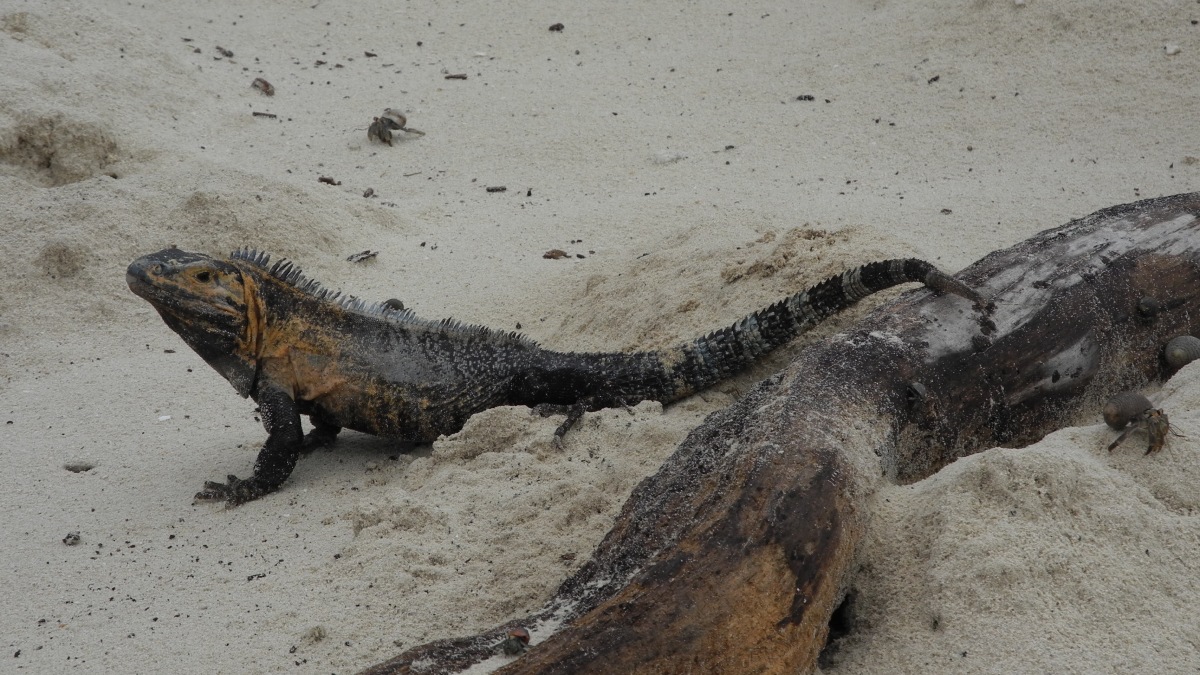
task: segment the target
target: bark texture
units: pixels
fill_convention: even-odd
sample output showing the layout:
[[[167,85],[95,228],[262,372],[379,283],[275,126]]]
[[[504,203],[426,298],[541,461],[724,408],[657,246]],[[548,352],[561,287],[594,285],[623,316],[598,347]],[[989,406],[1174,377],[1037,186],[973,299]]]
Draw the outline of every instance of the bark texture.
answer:
[[[511,626],[524,625],[534,634],[532,647],[498,673],[793,673],[811,671],[826,641],[830,617],[844,597],[865,523],[864,498],[883,481],[910,482],[930,475],[955,459],[996,445],[1023,446],[1060,427],[1097,414],[1105,399],[1121,389],[1138,388],[1164,375],[1163,346],[1172,336],[1200,333],[1200,192],[1111,207],[987,256],[957,276],[994,303],[985,313],[960,298],[916,290],[875,311],[850,331],[806,348],[788,368],[697,428],[653,476],[642,481],[590,561],[564,583],[542,611],[474,637],[449,639],[413,648],[365,673],[453,673],[499,654],[496,647]]]

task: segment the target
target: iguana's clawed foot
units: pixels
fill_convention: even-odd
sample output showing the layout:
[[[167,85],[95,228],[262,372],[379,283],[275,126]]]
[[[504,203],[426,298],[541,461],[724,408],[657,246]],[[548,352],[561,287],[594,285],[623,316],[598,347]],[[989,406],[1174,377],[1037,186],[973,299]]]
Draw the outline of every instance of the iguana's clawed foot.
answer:
[[[574,404],[539,404],[533,407],[533,412],[543,417],[558,414],[565,414],[566,418],[555,431],[553,442],[555,448],[561,450],[563,446],[563,437],[583,416],[585,412],[597,410],[605,406],[592,398],[589,398]],[[628,414],[634,414],[634,410],[623,398],[616,401]]]
[[[569,429],[582,418],[587,409],[583,403],[569,404],[556,404],[544,403],[533,406],[532,412],[542,417],[548,417],[552,415],[565,414],[566,418],[555,431],[552,443],[556,449],[563,450],[563,438]]]
[[[554,432],[556,443],[561,448],[562,439],[565,435],[583,416],[585,412],[585,407],[578,404],[570,407],[567,413],[567,417]]]
[[[205,481],[204,489],[195,494],[194,500],[198,502],[226,502],[226,507],[230,508],[261,497],[268,492],[254,477],[247,479],[240,479],[230,473],[227,477],[227,483],[222,483],[211,481]]]

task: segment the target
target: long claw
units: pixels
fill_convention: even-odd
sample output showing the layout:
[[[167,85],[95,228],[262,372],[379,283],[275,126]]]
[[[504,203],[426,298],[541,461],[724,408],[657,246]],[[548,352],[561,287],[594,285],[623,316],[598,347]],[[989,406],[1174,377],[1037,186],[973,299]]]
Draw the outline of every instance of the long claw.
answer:
[[[194,498],[196,501],[209,502],[223,501],[227,499],[230,493],[230,486],[224,483],[212,481],[205,481],[204,487],[201,491],[197,492]],[[227,479],[231,484],[238,480],[235,475],[228,475]]]
[[[205,488],[194,495],[195,502],[209,502],[224,501],[224,496],[217,486],[222,485],[216,483],[206,482]]]

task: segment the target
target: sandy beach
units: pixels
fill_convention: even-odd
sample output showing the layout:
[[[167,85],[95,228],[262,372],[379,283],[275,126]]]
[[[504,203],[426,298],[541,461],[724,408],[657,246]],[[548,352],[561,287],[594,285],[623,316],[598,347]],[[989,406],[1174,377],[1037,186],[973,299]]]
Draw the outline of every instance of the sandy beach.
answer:
[[[845,268],[878,259],[919,256],[953,273],[991,251],[1110,205],[1200,189],[1200,3],[976,0],[719,3],[274,2],[0,1],[0,392],[2,672],[352,673],[426,641],[476,632],[537,609],[604,537],[625,499],[702,420],[784,365],[807,341],[836,333],[897,292],[872,297],[739,377],[670,407],[654,403],[587,414],[559,451],[550,442],[558,421],[514,406],[476,415],[459,434],[415,448],[352,432],[301,461],[282,490],[234,509],[192,502],[203,481],[248,474],[265,435],[253,402],[243,399],[127,288],[123,271],[133,258],[170,246],[220,255],[246,245],[293,261],[323,284],[373,301],[396,297],[419,315],[520,331],[552,349],[609,351],[660,348],[714,329]],[[1112,453],[1099,410],[1027,448],[986,450],[913,485],[887,487],[871,498],[872,521],[855,580],[857,623],[822,673],[1200,673],[1200,366],[1191,365],[1149,395],[1183,435],[1149,458],[1133,443]],[[368,124],[390,106],[425,135],[397,133],[391,146],[367,138]]]

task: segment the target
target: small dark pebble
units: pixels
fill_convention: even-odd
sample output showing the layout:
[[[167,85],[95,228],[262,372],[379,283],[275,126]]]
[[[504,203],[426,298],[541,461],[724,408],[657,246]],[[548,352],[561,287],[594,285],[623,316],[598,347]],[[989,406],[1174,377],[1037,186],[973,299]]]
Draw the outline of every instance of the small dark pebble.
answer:
[[[444,76],[444,79],[449,80],[464,80],[468,79],[467,74],[463,73],[457,74],[448,74]]]
[[[223,56],[227,58],[231,58],[234,56],[234,52],[220,46],[216,46],[215,49]]]
[[[364,192],[362,196],[365,198],[369,198],[373,196],[375,193],[373,188],[368,187]]]
[[[337,186],[342,184],[342,183],[329,176],[320,176],[317,180],[321,183]]]
[[[1138,313],[1144,320],[1152,320],[1157,316],[1160,310],[1160,305],[1157,300],[1151,297],[1143,297],[1138,301],[1137,308]]]
[[[81,542],[81,536],[79,532],[70,532],[62,540],[65,545],[70,546],[75,546]]]
[[[489,193],[494,193],[505,192],[508,188],[505,186],[490,186],[485,189]]]
[[[549,31],[554,32],[562,32],[565,27],[563,23],[556,23],[549,26]]]
[[[796,101],[815,101],[815,97],[812,95],[806,94],[804,95],[797,96]]]
[[[927,81],[927,84],[932,84],[940,80],[940,75],[935,75]]]

